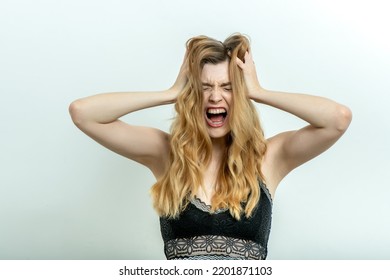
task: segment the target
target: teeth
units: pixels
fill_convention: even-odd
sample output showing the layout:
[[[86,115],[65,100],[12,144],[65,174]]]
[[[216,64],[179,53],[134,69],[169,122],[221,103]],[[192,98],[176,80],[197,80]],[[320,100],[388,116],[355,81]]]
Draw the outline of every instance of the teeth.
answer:
[[[226,113],[226,110],[223,108],[219,108],[213,109],[215,108],[211,108],[207,110],[207,113],[212,114],[217,114]]]

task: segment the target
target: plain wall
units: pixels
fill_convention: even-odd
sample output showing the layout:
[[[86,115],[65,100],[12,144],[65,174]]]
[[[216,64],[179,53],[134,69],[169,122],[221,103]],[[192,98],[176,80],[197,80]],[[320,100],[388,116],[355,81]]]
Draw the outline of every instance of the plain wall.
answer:
[[[74,126],[68,113],[68,105],[77,98],[104,92],[163,90],[174,82],[184,54],[185,43],[190,37],[202,34],[222,40],[234,32],[246,33],[251,37],[254,58],[261,83],[267,89],[321,95],[347,105],[353,112],[353,121],[348,131],[330,150],[289,174],[280,185],[274,200],[273,221],[269,245],[269,259],[390,259],[389,150],[389,103],[390,45],[386,1],[370,0],[360,1],[262,0],[258,1],[208,0],[187,1],[173,0],[114,1],[82,0],[55,1],[43,0],[31,1],[1,1],[0,16],[0,64],[1,164],[0,187],[0,259],[164,259],[163,244],[160,234],[158,218],[151,206],[149,190],[154,181],[151,172],[142,166],[107,150],[86,136]],[[266,136],[305,126],[304,122],[291,115],[257,103]],[[173,105],[167,105],[137,112],[122,119],[131,123],[152,126],[168,131],[173,115]]]

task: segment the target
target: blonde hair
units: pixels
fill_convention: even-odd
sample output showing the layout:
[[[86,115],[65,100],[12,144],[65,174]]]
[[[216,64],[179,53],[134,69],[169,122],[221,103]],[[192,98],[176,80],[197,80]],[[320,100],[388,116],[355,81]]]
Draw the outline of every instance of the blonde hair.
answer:
[[[204,119],[201,74],[204,64],[209,63],[216,64],[229,60],[229,76],[232,87],[233,101],[229,111],[229,122],[231,130],[227,136],[225,154],[218,173],[216,187],[211,203],[212,211],[221,208],[228,208],[232,216],[239,220],[243,212],[248,218],[256,206],[260,197],[259,180],[265,180],[261,171],[261,162],[266,149],[266,142],[264,138],[258,115],[253,103],[249,100],[242,72],[236,62],[236,57],[244,60],[245,52],[249,50],[249,39],[242,34],[233,34],[223,42],[204,36],[198,36],[187,40],[188,83],[178,97],[175,106],[177,115],[171,127],[170,152],[170,161],[165,175],[154,184],[151,190],[154,206],[159,215],[175,219],[186,207],[190,199],[194,198],[199,188],[203,186],[203,174],[211,158],[212,145]],[[246,202],[244,206],[241,202]]]

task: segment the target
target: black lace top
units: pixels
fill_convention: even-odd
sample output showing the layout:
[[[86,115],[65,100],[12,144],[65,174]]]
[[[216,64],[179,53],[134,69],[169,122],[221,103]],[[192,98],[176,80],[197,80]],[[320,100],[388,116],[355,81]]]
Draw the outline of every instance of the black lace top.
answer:
[[[175,219],[160,218],[161,233],[164,241],[164,249],[167,259],[266,259],[267,253],[267,245],[271,227],[272,209],[272,200],[269,192],[265,184],[260,183],[261,193],[260,199],[250,218],[243,217],[238,221],[232,217],[227,209],[221,209],[214,213],[210,213],[210,206],[206,204],[198,199],[194,199],[181,214],[179,218]]]

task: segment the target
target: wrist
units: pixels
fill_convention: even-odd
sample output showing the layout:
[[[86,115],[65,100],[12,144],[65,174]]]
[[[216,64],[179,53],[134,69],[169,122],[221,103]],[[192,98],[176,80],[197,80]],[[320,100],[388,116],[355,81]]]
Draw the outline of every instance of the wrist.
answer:
[[[168,100],[166,101],[169,103],[175,103],[177,99],[178,94],[179,92],[173,87],[170,88],[166,90],[165,90],[163,94],[167,96]]]
[[[256,102],[261,103],[263,103],[263,99],[267,93],[268,92],[264,89],[263,89],[260,85],[253,88],[249,88],[248,90],[248,94],[249,98]]]

